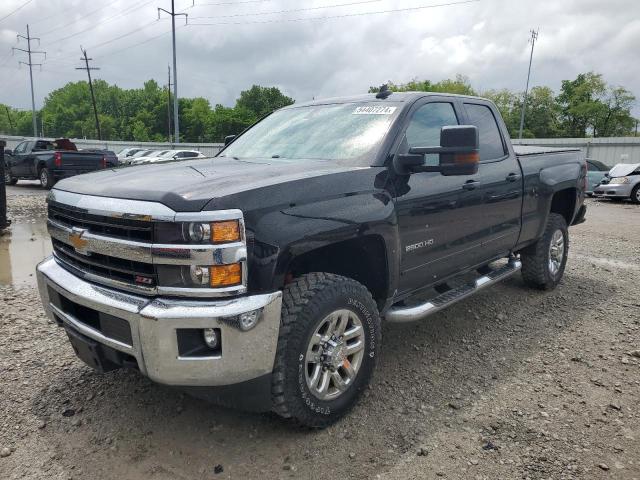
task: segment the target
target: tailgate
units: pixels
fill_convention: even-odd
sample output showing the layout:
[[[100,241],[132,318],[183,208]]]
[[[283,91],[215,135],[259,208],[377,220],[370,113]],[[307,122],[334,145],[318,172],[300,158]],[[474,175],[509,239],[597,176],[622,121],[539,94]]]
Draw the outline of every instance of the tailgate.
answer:
[[[99,153],[67,151],[63,151],[61,154],[61,169],[70,169],[80,171],[91,171],[104,168],[103,155]]]

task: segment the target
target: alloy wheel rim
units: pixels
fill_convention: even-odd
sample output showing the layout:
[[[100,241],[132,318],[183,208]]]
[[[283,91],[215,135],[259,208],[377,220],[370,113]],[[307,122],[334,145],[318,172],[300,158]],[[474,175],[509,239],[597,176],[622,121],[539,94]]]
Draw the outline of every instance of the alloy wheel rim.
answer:
[[[44,170],[42,170],[40,174],[40,180],[42,185],[46,185],[48,179],[47,172]]]
[[[640,189],[639,187],[636,191],[636,199],[639,203],[640,201]]]
[[[563,232],[560,230],[556,230],[552,236],[549,249],[549,261],[548,265],[549,271],[553,276],[556,276],[560,270],[564,257],[564,248],[565,242]]]
[[[338,397],[348,390],[354,382],[361,367],[364,355],[365,338],[363,325],[361,320],[355,312],[345,309],[340,309],[329,314],[320,322],[309,340],[304,360],[305,374],[307,386],[312,394],[320,400],[332,400]]]

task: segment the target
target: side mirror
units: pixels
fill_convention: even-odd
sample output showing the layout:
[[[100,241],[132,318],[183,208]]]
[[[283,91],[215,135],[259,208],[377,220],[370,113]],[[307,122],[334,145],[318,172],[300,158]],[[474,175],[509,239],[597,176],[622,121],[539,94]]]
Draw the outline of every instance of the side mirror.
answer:
[[[7,155],[13,155],[13,151],[10,149],[4,149],[4,154]]]
[[[224,145],[226,146],[232,142],[236,137],[236,135],[229,135],[225,137],[224,141]]]
[[[477,173],[480,159],[479,154],[479,138],[477,126],[461,125],[459,126],[445,126],[441,128],[440,146],[432,147],[411,147],[408,154],[397,155],[394,159],[394,167],[397,173],[406,175],[411,173],[424,172],[439,172],[444,176],[463,175],[472,175]],[[425,165],[425,158],[426,154],[439,154],[439,165],[431,166]]]

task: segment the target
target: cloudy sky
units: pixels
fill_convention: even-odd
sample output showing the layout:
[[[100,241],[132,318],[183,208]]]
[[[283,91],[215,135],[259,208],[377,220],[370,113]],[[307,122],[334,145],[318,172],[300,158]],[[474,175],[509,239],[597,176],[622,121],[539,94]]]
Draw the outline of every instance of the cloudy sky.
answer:
[[[539,28],[531,85],[548,85],[557,90],[561,81],[591,70],[602,73],[609,83],[626,86],[640,98],[640,0],[267,0],[194,0],[176,0],[176,10],[189,14],[189,26],[177,16],[178,82],[180,96],[202,96],[215,103],[232,106],[240,91],[254,84],[277,86],[297,100],[366,92],[370,85],[378,85],[389,79],[399,83],[415,77],[437,80],[461,74],[468,76],[476,89],[523,89],[526,78],[529,29]],[[46,51],[48,56],[34,55],[32,62],[44,64],[34,69],[36,105],[40,106],[48,92],[69,82],[86,79],[86,73],[73,68],[80,65],[80,45],[86,48],[100,70],[94,76],[123,87],[138,87],[150,77],[166,85],[167,66],[171,59],[170,21],[164,13],[157,21],[157,6],[170,9],[170,0],[1,0],[0,5],[0,102],[23,108],[31,107],[27,67],[18,68],[18,60],[27,60],[20,51],[11,56],[11,46],[27,48],[23,40],[16,44],[16,34],[26,34],[26,24],[30,24],[31,35],[42,39],[31,48]]]

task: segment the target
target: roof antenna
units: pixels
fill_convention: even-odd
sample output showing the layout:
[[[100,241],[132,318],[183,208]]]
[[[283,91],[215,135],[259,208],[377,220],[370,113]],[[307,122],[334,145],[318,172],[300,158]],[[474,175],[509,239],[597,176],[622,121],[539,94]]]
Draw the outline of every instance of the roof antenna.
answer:
[[[389,97],[392,93],[389,89],[387,84],[384,84],[380,86],[379,91],[376,95],[377,100],[378,99],[385,99]]]

